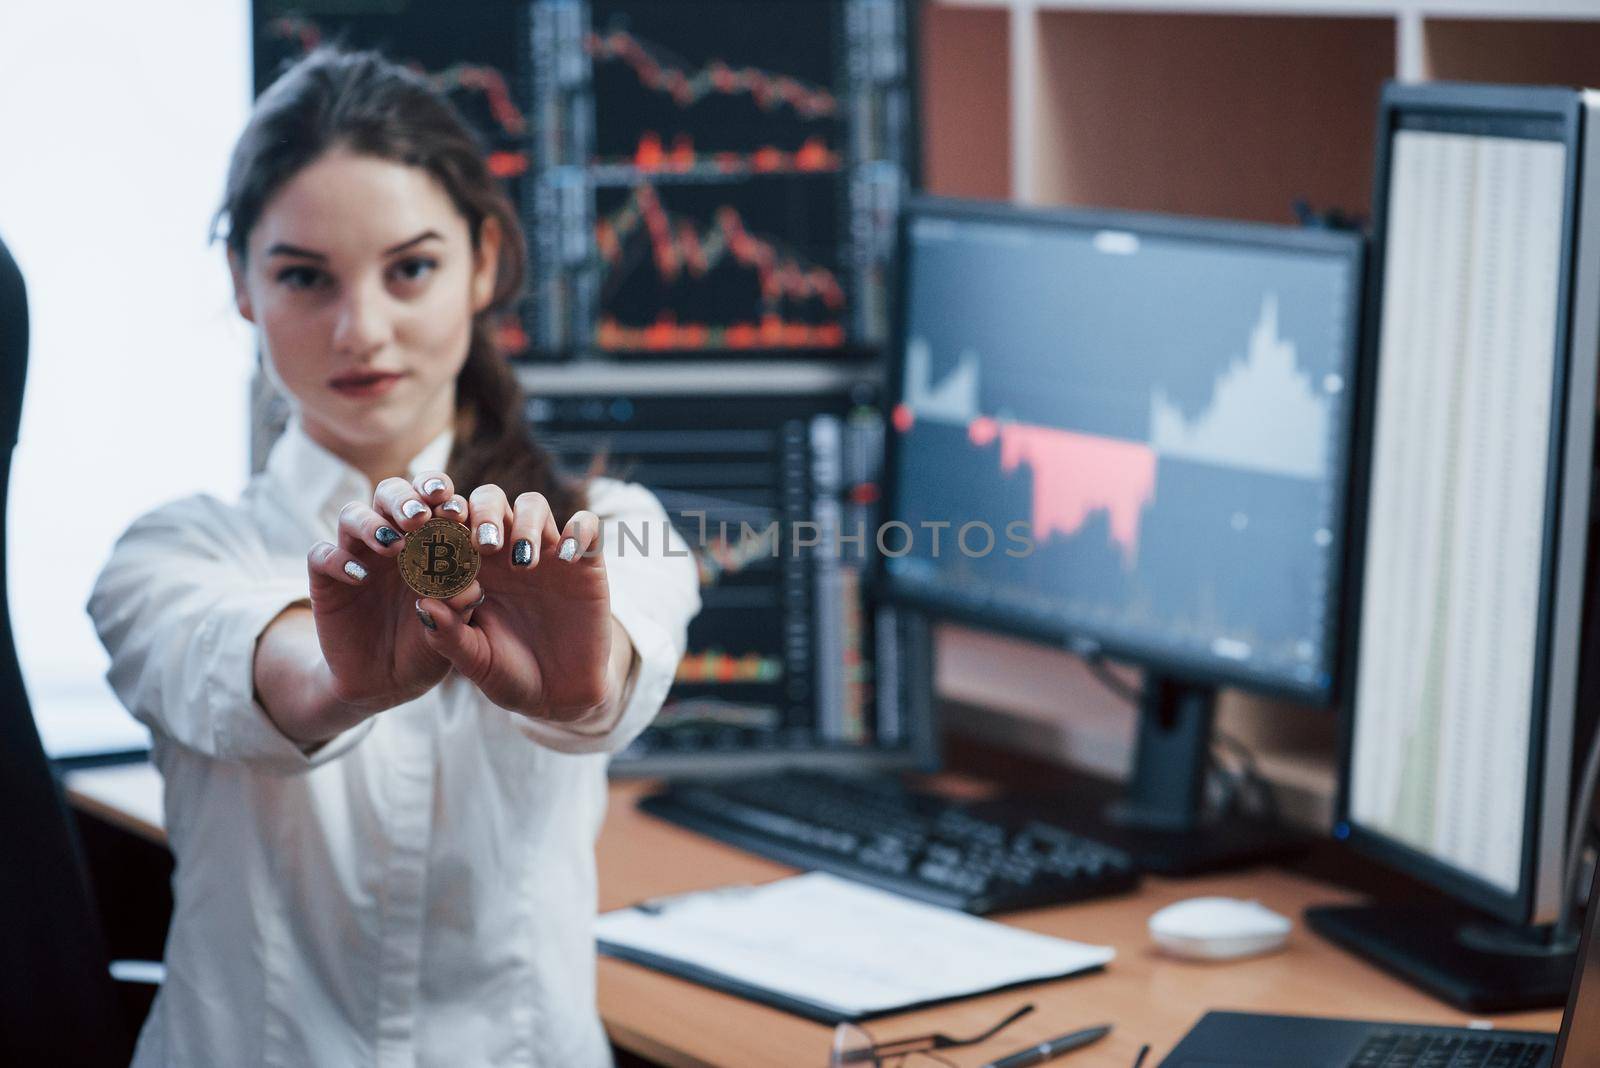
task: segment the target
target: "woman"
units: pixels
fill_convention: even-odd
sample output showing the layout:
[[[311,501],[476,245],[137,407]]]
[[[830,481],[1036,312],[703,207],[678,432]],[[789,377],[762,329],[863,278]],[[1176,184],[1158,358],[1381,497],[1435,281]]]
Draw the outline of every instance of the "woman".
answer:
[[[135,1065],[596,1065],[610,1060],[594,1004],[594,839],[604,813],[606,756],[636,736],[662,704],[700,599],[693,560],[648,490],[604,477],[568,485],[522,428],[520,391],[492,341],[491,321],[518,293],[524,249],[515,214],[456,115],[419,77],[372,54],[316,51],[264,93],[234,152],[221,212],[239,312],[257,326],[266,365],[292,404],[288,429],[235,505],[201,494],[145,514],[119,540],[87,605],[112,661],[107,677],[128,708],[152,729],[176,867],[166,980],[139,1040]],[[402,538],[436,516],[467,525],[483,559],[476,582],[451,599],[415,598],[398,575]]]

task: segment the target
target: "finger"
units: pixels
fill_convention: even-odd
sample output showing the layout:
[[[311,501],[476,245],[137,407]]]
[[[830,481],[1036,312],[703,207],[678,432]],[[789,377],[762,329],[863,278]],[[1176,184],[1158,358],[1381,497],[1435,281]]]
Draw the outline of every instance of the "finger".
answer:
[[[482,680],[487,673],[490,662],[488,639],[481,630],[468,626],[460,614],[452,610],[445,602],[432,598],[420,598],[415,601],[415,608],[424,639],[429,646],[448,660],[457,671],[475,684]]]
[[[445,604],[454,612],[462,616],[464,620],[469,623],[474,610],[482,606],[486,598],[486,591],[479,580],[474,580],[466,589],[455,595],[444,600]]]
[[[338,528],[339,545],[348,551],[353,551],[355,545],[360,545],[382,556],[391,557],[399,555],[404,550],[404,537],[381,515],[372,509],[358,502],[350,502],[339,512]]]
[[[432,509],[420,498],[416,487],[403,478],[391,477],[380,482],[375,489],[372,507],[400,530],[409,533],[421,527],[432,515]]]
[[[524,492],[516,499],[510,531],[512,550],[511,562],[514,567],[532,569],[547,554],[555,551],[560,539],[560,532],[556,525],[547,498],[539,492]]]
[[[453,497],[455,492],[452,480],[443,471],[431,470],[419,473],[412,481],[412,486],[423,503],[437,510],[439,506]]]
[[[491,555],[499,551],[504,542],[504,534],[511,518],[510,508],[504,492],[496,484],[485,484],[474,489],[469,497],[469,526],[473,532],[474,541],[483,555]]]
[[[557,552],[558,559],[569,562],[581,560],[598,567],[603,557],[599,519],[595,513],[585,508],[573,514],[563,528],[561,540]]]
[[[329,582],[358,587],[365,583],[369,575],[368,568],[349,551],[326,541],[318,541],[308,552],[308,568],[313,588],[321,587],[326,588]]]
[[[468,501],[458,493],[450,497],[436,508],[435,510],[440,517],[455,519],[463,525],[468,525]]]

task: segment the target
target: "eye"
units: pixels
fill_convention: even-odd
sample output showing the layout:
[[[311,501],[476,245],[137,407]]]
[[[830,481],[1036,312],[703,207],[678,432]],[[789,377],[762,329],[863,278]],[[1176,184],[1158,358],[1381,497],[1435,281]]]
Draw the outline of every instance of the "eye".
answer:
[[[323,273],[316,268],[304,265],[296,265],[283,268],[276,276],[278,281],[292,289],[308,289],[312,288],[322,281]]]
[[[437,260],[431,258],[418,256],[419,257],[408,257],[396,263],[392,269],[399,280],[407,282],[417,282],[423,280],[438,267]]]

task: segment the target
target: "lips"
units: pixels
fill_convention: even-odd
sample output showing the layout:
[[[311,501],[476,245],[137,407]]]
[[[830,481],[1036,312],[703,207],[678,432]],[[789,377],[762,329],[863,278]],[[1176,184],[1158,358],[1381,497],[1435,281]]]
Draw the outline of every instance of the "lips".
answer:
[[[354,397],[366,397],[377,396],[387,392],[404,376],[404,372],[363,371],[344,373],[329,380],[330,387],[343,395]]]
[[[336,388],[348,386],[356,386],[369,385],[388,378],[399,378],[403,372],[366,371],[368,372],[350,372],[337,376],[330,380],[330,385]]]

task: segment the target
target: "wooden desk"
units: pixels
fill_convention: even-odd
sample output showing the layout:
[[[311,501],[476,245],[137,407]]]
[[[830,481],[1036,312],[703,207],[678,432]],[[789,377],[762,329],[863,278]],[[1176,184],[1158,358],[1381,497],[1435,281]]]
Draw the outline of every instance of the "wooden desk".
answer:
[[[76,808],[99,817],[137,836],[165,847],[162,781],[152,764],[142,762],[108,766],[67,773],[63,781],[68,799]]]
[[[954,1034],[981,1031],[1024,1002],[1033,1002],[1038,1010],[983,1046],[946,1054],[951,1063],[966,1068],[1080,1026],[1110,1021],[1117,1030],[1099,1044],[1056,1061],[1064,1068],[1128,1068],[1142,1043],[1152,1043],[1152,1068],[1207,1009],[1216,1008],[1460,1024],[1470,1019],[1325,943],[1298,922],[1307,905],[1353,900],[1351,895],[1286,872],[1264,869],[1246,873],[1178,881],[1149,878],[1137,894],[1061,908],[1008,915],[1004,922],[1067,938],[1114,945],[1119,957],[1103,972],[875,1021],[867,1027],[879,1040],[940,1029]],[[827,1063],[831,1028],[628,963],[601,957],[598,974],[600,1012],[615,1045],[671,1067],[752,1068],[769,1065],[820,1067]],[[622,907],[647,897],[743,881],[762,882],[794,871],[643,815],[633,805],[647,784],[626,782],[612,785],[610,810],[598,845],[601,910]],[[1207,965],[1166,959],[1152,952],[1144,922],[1153,911],[1178,899],[1210,894],[1253,898],[1298,921],[1285,952],[1247,962]],[[66,787],[73,803],[155,841],[163,838],[148,816],[159,811],[159,779],[146,767],[99,769],[69,774]],[[1497,1016],[1497,1026],[1556,1030],[1559,1011]]]

